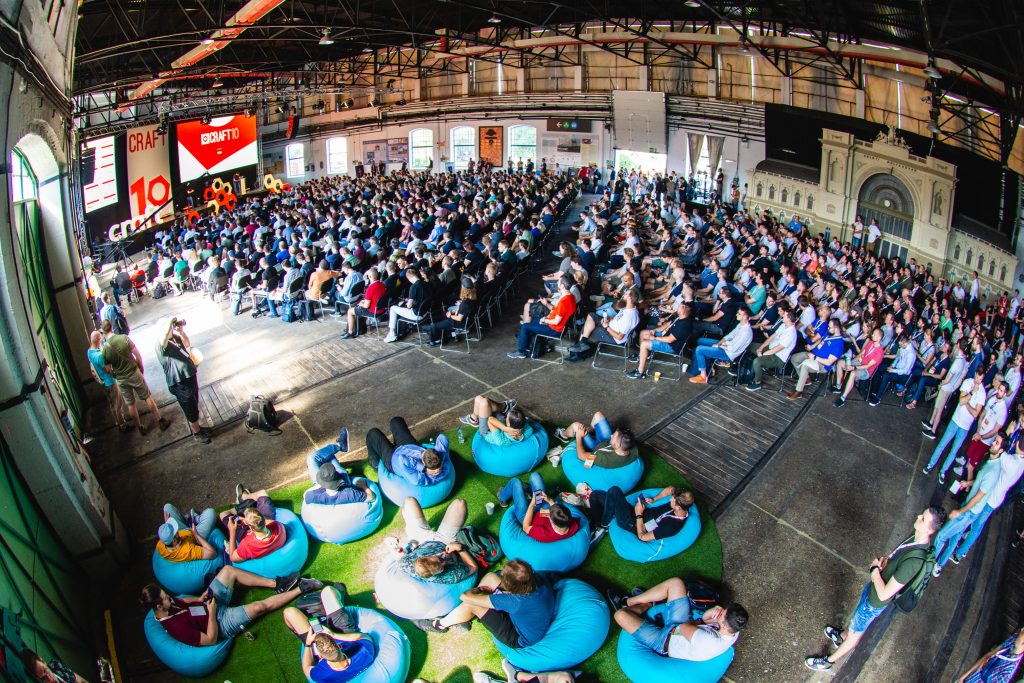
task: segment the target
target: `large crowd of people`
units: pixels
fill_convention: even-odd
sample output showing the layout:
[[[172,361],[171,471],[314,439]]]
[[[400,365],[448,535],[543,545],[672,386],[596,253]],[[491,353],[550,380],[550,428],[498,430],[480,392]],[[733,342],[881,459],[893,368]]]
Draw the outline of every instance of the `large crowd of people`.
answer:
[[[837,410],[858,394],[872,409],[920,412],[924,438],[939,439],[923,474],[937,469],[940,485],[952,471],[961,480],[953,513],[931,507],[918,518],[913,537],[871,568],[872,576],[848,630],[825,629],[838,651],[828,657],[808,658],[807,667],[825,669],[854,646],[868,624],[919,574],[925,564],[907,549],[935,546],[937,578],[947,560],[959,562],[1024,473],[1020,402],[1024,308],[1018,291],[986,296],[977,272],[964,282],[949,282],[915,261],[880,255],[883,234],[874,221],[851,225],[852,242],[817,234],[796,214],[783,220],[767,211],[754,214],[737,191],[702,208],[688,204],[685,185],[635,172],[612,174],[609,181],[497,169],[470,172],[326,178],[302,185],[289,192],[246,201],[238,209],[158,232],[146,271],[176,293],[189,286],[230,297],[236,316],[247,303],[253,316],[314,318],[318,307],[344,311],[346,338],[359,336],[365,323],[384,328],[389,343],[416,329],[430,344],[464,331],[468,320],[535,254],[573,201],[582,182],[596,191],[578,219],[553,245],[559,262],[524,306],[513,358],[540,357],[560,342],[568,363],[581,361],[603,345],[618,346],[636,365],[627,378],[647,380],[654,362],[667,356],[688,364],[689,381],[698,385],[728,374],[751,393],[791,375],[796,381],[788,399],[801,400],[814,378],[822,378]],[[509,563],[500,575],[486,573],[452,613],[419,625],[426,630],[445,631],[476,618],[511,648],[531,642],[546,629],[551,601],[527,565]],[[129,409],[114,412],[119,425],[130,419],[142,430],[135,403],[149,399],[138,354],[119,325],[117,303],[104,300],[100,315],[106,337],[95,341],[89,356],[114,408],[123,397]],[[663,654],[694,650],[693,639],[712,627],[719,639],[734,639],[747,620],[743,609],[731,605],[706,613],[703,624],[664,635],[633,606],[685,596],[685,583],[660,585],[619,601],[616,622]],[[669,505],[654,524],[615,487],[593,498],[597,531],[614,523],[645,541],[680,529],[694,498],[687,491],[664,490]],[[524,532],[543,543],[572,535],[575,521],[535,477],[526,489],[513,479],[498,494],[498,503],[512,506]],[[423,485],[443,476],[447,455],[442,441],[426,449],[393,424],[394,444],[381,433],[368,436],[370,459]],[[581,455],[615,462],[636,457],[633,435],[596,419],[589,427],[576,422],[561,433]],[[524,415],[512,406],[480,397],[464,420],[500,447],[521,438]],[[187,338],[173,321],[163,337],[167,380],[186,387],[175,393],[184,410],[190,399]],[[471,568],[451,534],[438,535],[448,560],[420,551],[415,571],[462,575]],[[321,652],[317,638],[297,625],[294,631]],[[208,436],[185,410],[197,439]],[[167,610],[166,595],[152,594],[152,603]],[[326,474],[322,485],[336,492],[338,482]],[[273,531],[255,525],[256,538]]]

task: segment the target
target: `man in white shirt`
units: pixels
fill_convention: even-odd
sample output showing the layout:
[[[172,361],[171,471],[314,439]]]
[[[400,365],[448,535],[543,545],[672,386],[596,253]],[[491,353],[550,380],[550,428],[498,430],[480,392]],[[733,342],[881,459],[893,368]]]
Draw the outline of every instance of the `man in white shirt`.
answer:
[[[787,310],[782,312],[781,316],[782,324],[770,337],[758,347],[755,358],[751,367],[752,377],[750,383],[745,387],[749,391],[757,391],[761,389],[761,379],[765,369],[778,368],[784,367],[797,343],[797,333],[792,312]]]
[[[978,310],[979,306],[980,284],[980,280],[977,271],[974,271],[972,280],[970,286],[968,302],[968,306],[973,310]]]
[[[614,317],[610,319],[594,313],[589,314],[584,326],[580,340],[569,348],[570,354],[566,361],[577,362],[583,358],[579,354],[588,350],[592,343],[606,343],[622,345],[635,328],[639,325],[640,320],[636,305],[638,297],[636,290],[631,289],[626,291],[621,300],[624,306]]]
[[[746,350],[753,339],[753,332],[750,323],[750,312],[748,308],[742,307],[737,310],[737,323],[733,329],[720,340],[716,341],[709,338],[702,338],[698,340],[693,352],[693,357],[690,370],[691,375],[690,383],[708,383],[708,367],[712,361],[720,361],[728,363],[735,362]]]
[[[882,232],[877,224],[876,219],[872,218],[870,224],[867,228],[867,241],[868,251],[872,253],[876,251],[878,245],[878,241],[882,235]]]
[[[939,385],[932,414],[929,418],[922,420],[923,434],[930,439],[936,439],[940,420],[949,397],[956,391],[963,381],[968,365],[964,352],[964,343],[962,339],[954,345],[952,353],[952,364],[944,379]]]
[[[959,403],[939,443],[936,447],[927,466],[921,471],[926,475],[930,474],[947,446],[953,444],[940,470],[939,483],[944,485],[946,473],[956,456],[976,418],[980,415],[985,406],[987,394],[983,382],[984,368],[979,364],[974,376],[964,380],[960,387]]]
[[[708,610],[698,619],[693,619],[690,600],[685,583],[681,579],[671,578],[633,597],[611,594],[610,599],[615,609],[615,621],[637,641],[660,656],[691,661],[707,661],[722,654],[735,644],[748,619],[746,610],[736,602],[726,606],[715,606]],[[657,616],[661,617],[661,625],[654,621]]]
[[[982,463],[989,448],[1007,420],[1006,385],[1001,381],[995,380],[987,398],[984,409],[979,417],[978,427],[967,448],[967,480],[973,480],[976,468]]]

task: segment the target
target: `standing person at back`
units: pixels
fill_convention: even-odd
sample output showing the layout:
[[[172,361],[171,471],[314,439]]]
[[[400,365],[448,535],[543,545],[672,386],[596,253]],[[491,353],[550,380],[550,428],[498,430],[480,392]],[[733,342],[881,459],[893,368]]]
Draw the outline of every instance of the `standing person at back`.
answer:
[[[144,401],[155,419],[161,431],[166,430],[170,423],[167,419],[163,418],[143,376],[144,366],[138,349],[127,335],[114,334],[109,321],[104,320],[101,326],[105,339],[101,352],[107,371],[114,376],[117,385],[127,406],[128,412],[140,434],[145,435],[148,429],[142,425],[135,401]]]
[[[102,352],[103,335],[98,331],[93,331],[90,336],[90,347],[88,351],[88,356],[90,363],[90,370],[94,378],[101,386],[115,422],[121,432],[127,432],[130,428],[125,415],[125,405],[114,377],[106,369],[106,365],[103,359]]]

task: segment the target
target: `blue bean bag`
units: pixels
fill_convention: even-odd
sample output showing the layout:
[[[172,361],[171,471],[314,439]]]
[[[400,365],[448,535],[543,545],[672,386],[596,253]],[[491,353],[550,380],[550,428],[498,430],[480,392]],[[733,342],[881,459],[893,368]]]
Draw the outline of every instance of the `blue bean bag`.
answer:
[[[640,541],[634,533],[627,532],[613,522],[609,527],[609,536],[618,555],[624,559],[644,563],[673,557],[687,550],[697,539],[701,531],[701,523],[698,509],[695,504],[691,508],[683,528],[675,535],[665,539],[646,542]],[[650,497],[657,495],[662,489],[652,488],[628,494],[626,498],[632,505],[640,494]],[[655,506],[668,505],[666,497],[656,502]]]
[[[461,594],[475,586],[480,577],[479,571],[457,584],[443,584],[425,580],[402,571],[397,560],[392,559],[384,563],[377,571],[374,581],[374,590],[378,600],[389,611],[396,616],[407,619],[423,619],[444,616],[454,609],[459,603]]]
[[[689,683],[715,683],[723,678],[732,662],[734,655],[734,648],[730,648],[718,656],[706,661],[693,661],[664,657],[656,653],[633,638],[630,634],[623,630],[619,636],[617,646],[617,657],[620,668],[628,679],[633,683],[650,683],[654,681],[685,681]]]
[[[183,676],[199,678],[210,674],[224,663],[229,653],[232,639],[224,639],[211,646],[192,646],[184,644],[172,637],[156,619],[151,609],[144,618],[144,634],[151,648],[159,660],[171,670]]]
[[[587,483],[593,490],[606,491],[613,486],[617,486],[624,492],[632,490],[640,481],[644,472],[644,465],[642,457],[624,467],[616,468],[606,468],[595,466],[585,469],[583,461],[579,460],[575,442],[570,442],[563,451],[561,465],[565,475],[575,488],[581,481]]]
[[[393,621],[386,616],[374,610],[356,607],[344,608],[357,620],[358,631],[371,637],[376,649],[376,656],[373,663],[362,673],[351,679],[351,683],[406,683],[410,666],[411,652],[409,640]],[[300,647],[300,664],[304,655],[305,645]]]
[[[299,517],[289,510],[278,508],[276,512],[276,520],[286,526],[286,541],[282,547],[263,557],[244,561],[234,564],[238,568],[268,578],[275,578],[279,576],[286,576],[294,572],[298,572],[306,562],[309,542],[305,529]]]
[[[382,491],[387,498],[400,508],[408,497],[415,498],[423,509],[435,506],[443,502],[451,493],[454,487],[456,478],[454,462],[450,468],[448,476],[432,485],[426,486],[418,486],[388,470],[382,463],[378,468],[378,480]],[[432,447],[431,443],[424,447]]]
[[[205,589],[213,575],[224,565],[223,549],[226,539],[221,529],[214,529],[207,540],[218,552],[217,557],[209,560],[198,560],[183,562],[173,562],[164,558],[154,549],[152,556],[152,569],[158,583],[170,593],[176,594],[197,595]]]
[[[577,579],[562,579],[554,585],[556,606],[554,619],[545,636],[533,645],[521,648],[512,648],[495,640],[496,646],[503,656],[516,666],[529,671],[546,671],[571,669],[592,656],[603,644],[608,634],[610,621],[608,605],[596,589]]]
[[[490,474],[508,478],[519,476],[536,468],[543,458],[548,448],[548,434],[540,422],[528,421],[525,427],[523,440],[506,446],[496,446],[488,442],[478,430],[472,441],[472,452],[474,459],[481,470]]]
[[[588,555],[590,543],[590,526],[586,515],[573,505],[565,505],[581,525],[576,533],[567,538],[549,543],[542,542],[530,537],[522,528],[511,508],[507,510],[501,521],[499,535],[499,543],[508,560],[519,559],[528,562],[536,571],[569,572],[583,563]]]
[[[383,515],[383,499],[376,483],[358,477],[352,480],[354,484],[360,480],[366,481],[375,495],[373,502],[358,502],[333,505],[303,502],[301,508],[302,521],[309,534],[321,541],[339,544],[345,544],[362,538],[374,532],[381,523]]]

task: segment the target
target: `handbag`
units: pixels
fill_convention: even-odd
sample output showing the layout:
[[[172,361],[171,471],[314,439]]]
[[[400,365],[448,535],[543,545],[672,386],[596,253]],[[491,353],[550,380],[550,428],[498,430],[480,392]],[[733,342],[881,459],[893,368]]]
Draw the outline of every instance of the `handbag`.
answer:
[[[202,362],[204,357],[201,351],[197,348],[193,346],[188,349],[188,355],[192,362],[197,368]]]

